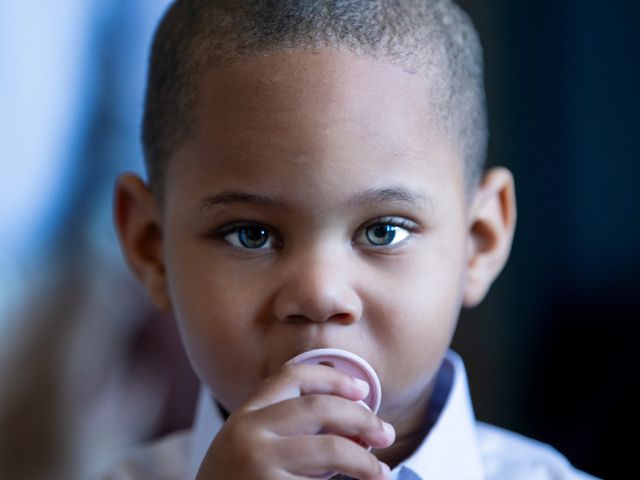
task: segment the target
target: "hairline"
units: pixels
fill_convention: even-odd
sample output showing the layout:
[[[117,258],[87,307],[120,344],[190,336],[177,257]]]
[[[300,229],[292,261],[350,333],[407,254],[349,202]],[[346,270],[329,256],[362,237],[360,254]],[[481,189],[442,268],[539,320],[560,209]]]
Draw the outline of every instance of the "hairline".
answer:
[[[153,84],[153,97],[145,105],[143,141],[150,180],[158,196],[162,196],[166,181],[167,168],[176,152],[193,134],[196,112],[204,78],[213,70],[223,70],[251,58],[280,51],[307,50],[345,51],[397,66],[411,73],[419,74],[431,84],[424,92],[433,107],[434,118],[439,119],[437,126],[459,150],[465,178],[465,192],[471,192],[478,184],[485,164],[488,133],[484,86],[482,50],[473,23],[459,6],[448,0],[434,1],[434,8],[444,7],[447,15],[458,15],[456,30],[447,33],[446,21],[436,15],[431,26],[407,31],[407,35],[390,33],[377,43],[361,38],[362,31],[348,30],[346,36],[336,30],[322,32],[314,28],[288,31],[284,35],[266,33],[257,26],[248,26],[228,21],[226,8],[214,7],[210,10],[197,11],[188,1],[174,3],[159,26],[154,43],[150,75],[159,64]],[[168,46],[174,50],[168,60],[155,55],[165,53]],[[254,19],[239,12],[240,18]],[[162,28],[162,41],[158,42],[159,32]],[[164,49],[156,51],[157,42]],[[169,72],[166,65],[177,68]],[[467,37],[454,37],[461,33]],[[174,107],[169,113],[167,105]]]
[[[218,63],[213,61],[207,62],[200,59],[194,62],[199,66],[195,69],[198,74],[190,76],[188,93],[183,96],[185,103],[191,103],[191,108],[184,108],[184,118],[183,129],[174,143],[174,148],[164,161],[164,173],[160,179],[162,183],[158,185],[152,185],[155,193],[160,200],[163,200],[168,168],[175,153],[193,137],[198,105],[197,99],[202,97],[203,84],[207,76],[215,72],[221,72],[257,58],[263,56],[285,52],[294,53],[301,52],[318,53],[322,52],[335,53],[348,53],[360,58],[365,58],[392,66],[400,68],[407,73],[419,76],[426,81],[424,96],[428,98],[429,103],[438,103],[432,99],[436,96],[429,93],[430,91],[433,77],[418,69],[413,68],[389,55],[383,53],[373,52],[363,49],[353,49],[340,44],[317,46],[299,46],[293,47],[277,46],[243,52],[231,58],[226,58]],[[438,134],[450,137],[451,133],[443,126],[444,122],[434,121],[433,125]],[[462,163],[463,172],[466,178],[467,173],[463,153],[456,149],[456,159]],[[468,189],[474,185],[466,185],[465,189],[466,195],[473,192]],[[439,114],[434,112],[434,117],[438,118]],[[440,71],[437,75],[444,75]]]

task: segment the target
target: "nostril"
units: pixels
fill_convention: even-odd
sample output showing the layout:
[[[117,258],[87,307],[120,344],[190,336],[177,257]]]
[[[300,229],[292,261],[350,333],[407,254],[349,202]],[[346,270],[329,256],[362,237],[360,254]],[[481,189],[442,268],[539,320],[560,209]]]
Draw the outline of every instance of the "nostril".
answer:
[[[347,325],[353,323],[354,319],[353,315],[352,315],[348,313],[337,313],[330,316],[329,320],[340,324]]]
[[[321,365],[323,365],[331,368],[335,368],[335,364],[333,362],[327,361],[322,361],[318,363]]]
[[[305,323],[310,321],[311,320],[307,317],[303,315],[293,314],[295,315],[289,315],[286,320],[292,323]]]
[[[298,282],[289,286],[285,286],[280,289],[273,300],[273,312],[276,319],[283,322],[293,324],[330,322],[336,325],[350,325],[358,321],[362,313],[362,306],[359,298],[355,292],[347,291],[345,287],[339,290],[334,291],[328,288],[318,288],[306,285],[307,282]]]

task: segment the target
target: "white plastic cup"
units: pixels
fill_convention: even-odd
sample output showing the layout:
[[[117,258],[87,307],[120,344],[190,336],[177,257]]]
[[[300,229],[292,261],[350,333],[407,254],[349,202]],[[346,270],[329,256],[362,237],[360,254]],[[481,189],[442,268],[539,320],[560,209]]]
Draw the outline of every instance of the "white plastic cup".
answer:
[[[381,400],[381,386],[379,378],[370,364],[356,354],[344,350],[332,348],[324,348],[307,351],[300,354],[288,361],[287,364],[295,364],[326,365],[337,369],[355,378],[363,380],[369,384],[369,393],[362,401],[374,414],[378,411]]]
[[[286,364],[324,365],[335,368],[355,378],[367,382],[369,386],[369,393],[364,399],[357,402],[376,414],[381,404],[381,384],[378,376],[369,363],[357,355],[344,350],[332,348],[324,348],[307,351],[300,354],[289,360]],[[334,476],[336,472],[332,472],[313,477],[320,479],[328,479]]]

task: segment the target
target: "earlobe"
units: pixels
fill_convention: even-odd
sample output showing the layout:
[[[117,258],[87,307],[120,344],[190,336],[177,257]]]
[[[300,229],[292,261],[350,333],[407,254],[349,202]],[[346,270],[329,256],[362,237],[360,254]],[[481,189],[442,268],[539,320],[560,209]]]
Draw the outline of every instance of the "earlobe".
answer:
[[[463,303],[465,307],[474,307],[483,300],[491,285],[506,263],[510,253],[516,222],[516,206],[514,180],[510,171],[502,167],[489,169],[475,194],[469,212],[468,251],[467,270],[464,290]]]
[[[114,220],[121,248],[129,266],[138,279],[146,288],[154,305],[164,311],[168,311],[171,307],[167,290],[162,244],[163,238],[161,216],[160,211],[154,196],[150,189],[138,176],[131,174],[122,174],[117,181],[114,194]]]

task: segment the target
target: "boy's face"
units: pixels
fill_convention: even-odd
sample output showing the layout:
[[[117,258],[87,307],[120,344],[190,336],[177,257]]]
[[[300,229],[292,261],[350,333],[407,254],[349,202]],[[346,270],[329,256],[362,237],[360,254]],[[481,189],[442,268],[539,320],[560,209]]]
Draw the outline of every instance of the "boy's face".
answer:
[[[167,176],[164,224],[164,250],[171,301],[196,371],[229,411],[238,407],[259,382],[296,354],[311,348],[333,347],[352,351],[369,361],[382,379],[383,395],[382,416],[421,402],[449,344],[461,304],[461,291],[467,255],[467,230],[462,162],[436,129],[428,110],[426,81],[399,68],[345,54],[295,52],[254,58],[224,71],[214,71],[201,85],[193,139],[173,157]]]
[[[175,312],[189,356],[199,376],[228,410],[234,412],[261,381],[295,355],[312,348],[333,347],[354,352],[371,363],[382,382],[381,418],[397,423],[424,409],[433,379],[451,339],[463,300],[473,242],[465,198],[463,165],[456,151],[438,129],[428,103],[427,80],[400,68],[346,53],[293,51],[253,57],[227,69],[213,71],[201,83],[192,138],[172,157],[166,177],[165,203],[160,222],[167,302]]]

